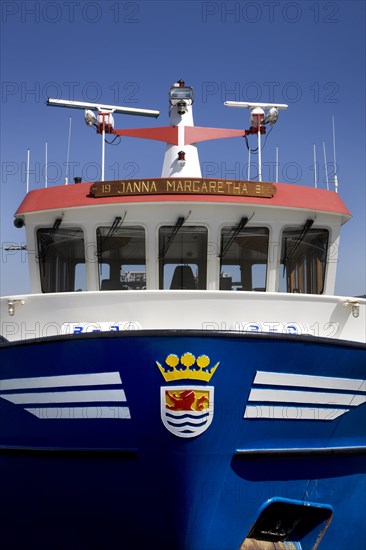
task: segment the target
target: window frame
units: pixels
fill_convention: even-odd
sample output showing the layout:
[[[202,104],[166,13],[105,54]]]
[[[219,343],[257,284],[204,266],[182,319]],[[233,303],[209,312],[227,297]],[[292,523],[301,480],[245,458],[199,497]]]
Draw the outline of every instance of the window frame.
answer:
[[[128,290],[132,291],[139,290],[147,290],[148,270],[147,266],[148,252],[148,232],[145,225],[137,222],[122,223],[122,225],[117,228],[117,232],[120,230],[137,229],[143,231],[144,245],[144,263],[139,264],[125,263],[122,262],[123,257],[120,257],[120,266],[119,281],[115,277],[112,279],[119,283],[119,288],[108,288],[102,289],[102,283],[104,279],[101,278],[100,265],[109,265],[109,271],[111,268],[111,264],[104,260],[100,261],[98,242],[99,242],[98,234],[98,230],[103,229],[110,229],[111,225],[111,222],[106,222],[100,223],[94,226],[94,235],[96,247],[96,267],[97,273],[96,273],[98,289],[99,291],[106,290]],[[121,279],[122,269],[123,265],[132,265],[136,266],[140,265],[144,267],[144,283],[143,288],[123,288],[126,286]],[[108,280],[112,280],[110,272]],[[141,286],[140,284],[135,286]]]
[[[55,234],[56,236],[60,231],[71,230],[76,230],[81,232],[82,238],[83,262],[78,261],[73,262],[73,275],[74,287],[72,290],[68,289],[56,289],[61,285],[57,283],[57,278],[60,278],[60,267],[53,265],[52,269],[54,273],[53,276],[53,289],[49,284],[46,288],[47,279],[46,281],[46,274],[42,275],[43,262],[41,259],[41,241],[39,237],[41,230],[48,230],[52,232],[53,227],[52,223],[37,226],[34,230],[35,234],[36,254],[36,262],[38,265],[38,275],[40,283],[41,293],[48,294],[69,292],[86,291],[87,289],[87,265],[86,242],[86,232],[84,226],[61,222]],[[77,271],[76,269],[78,265],[84,265],[84,289],[76,289],[76,277]],[[52,274],[49,274],[48,280],[49,279]],[[49,265],[51,268],[51,261]]]
[[[270,253],[270,240],[272,231],[271,226],[262,224],[248,224],[242,229],[243,233],[247,230],[255,230],[261,229],[266,231],[267,237],[267,255],[266,262],[251,262],[251,282],[253,282],[253,275],[252,268],[256,265],[265,265],[264,287],[253,287],[250,289],[243,289],[242,280],[240,281],[242,288],[226,288],[228,289],[221,288],[222,279],[221,274],[225,265],[219,255],[221,251],[223,230],[226,228],[234,228],[236,224],[234,223],[230,225],[230,222],[225,222],[220,225],[218,229],[218,241],[217,239],[218,247],[218,275],[217,286],[218,290],[253,292],[258,291],[267,292],[268,284]],[[236,265],[240,270],[240,264],[228,264],[230,266]],[[228,250],[229,251],[233,243]]]
[[[298,293],[303,294],[320,295],[324,294],[328,271],[329,252],[331,243],[332,229],[328,226],[324,225],[317,227],[312,226],[308,231],[305,237],[315,231],[322,231],[327,232],[325,251],[325,259],[323,263],[323,275],[321,283],[321,287],[319,292],[295,292],[288,289],[287,277],[282,277],[281,273],[284,267],[284,262],[282,261],[283,255],[283,242],[285,231],[298,231],[299,235],[301,233],[302,227],[297,224],[283,226],[281,229],[279,245],[278,288],[278,292],[289,294]],[[282,279],[285,279],[286,290],[280,290]],[[307,286],[310,284],[306,281]]]
[[[167,227],[174,229],[175,223],[173,222],[164,222],[157,225],[156,232],[157,263],[157,288],[160,290],[171,290],[171,286],[174,274],[172,274],[172,279],[170,282],[169,288],[164,288],[164,267],[169,264],[175,265],[177,267],[181,265],[183,266],[188,265],[197,265],[198,270],[200,270],[200,263],[196,263],[195,261],[189,262],[181,261],[183,262],[174,262],[174,261],[162,263],[162,259],[160,257],[160,232],[162,228]],[[190,223],[184,223],[178,231],[178,235],[181,230],[193,228],[201,228],[205,230],[206,238],[206,251],[205,255],[202,259],[202,263],[205,262],[205,267],[203,264],[203,272],[202,270],[203,280],[201,285],[200,282],[200,272],[198,275],[199,286],[192,290],[199,290],[203,291],[208,289],[208,268],[209,264],[208,257],[210,228],[208,223],[192,222]]]

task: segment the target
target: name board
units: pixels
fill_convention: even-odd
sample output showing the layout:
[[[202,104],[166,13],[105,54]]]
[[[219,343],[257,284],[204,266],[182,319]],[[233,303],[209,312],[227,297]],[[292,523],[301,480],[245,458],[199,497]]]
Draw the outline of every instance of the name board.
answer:
[[[200,178],[196,179],[183,179],[173,178],[169,179],[161,178],[155,179],[146,179],[97,182],[91,185],[90,190],[90,195],[96,198],[103,197],[120,196],[166,194],[190,194],[219,195],[249,197],[272,198],[276,192],[276,188],[272,183],[234,180],[204,179]]]

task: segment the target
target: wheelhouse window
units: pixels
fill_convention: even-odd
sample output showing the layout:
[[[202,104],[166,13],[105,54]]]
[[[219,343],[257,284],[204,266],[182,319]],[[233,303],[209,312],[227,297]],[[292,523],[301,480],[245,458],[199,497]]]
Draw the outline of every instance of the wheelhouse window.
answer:
[[[99,275],[99,286],[100,290],[139,290],[146,289],[146,273],[145,232],[144,228],[137,226],[124,226],[118,227],[118,223],[114,222],[110,227],[99,227],[97,230],[97,247]]]
[[[61,226],[61,219],[57,219],[53,227],[41,228],[37,230],[38,255],[42,293],[81,291],[86,290],[86,275],[85,264],[84,241],[83,232],[81,228],[71,227],[64,228]]]
[[[259,291],[266,291],[266,284],[268,253],[269,231],[267,228],[246,228],[247,218],[243,218],[237,226],[223,227],[221,234],[220,259],[220,290]]]
[[[280,291],[292,293],[298,293],[321,294],[324,289],[325,272],[326,266],[329,232],[324,229],[313,229],[307,228],[308,221],[303,228],[292,229],[288,229],[283,232],[281,254]]]
[[[162,226],[159,230],[159,289],[186,289],[190,290],[197,289],[201,290],[206,289],[207,273],[207,228],[200,226],[183,226],[184,218],[178,218],[177,223],[173,226]]]

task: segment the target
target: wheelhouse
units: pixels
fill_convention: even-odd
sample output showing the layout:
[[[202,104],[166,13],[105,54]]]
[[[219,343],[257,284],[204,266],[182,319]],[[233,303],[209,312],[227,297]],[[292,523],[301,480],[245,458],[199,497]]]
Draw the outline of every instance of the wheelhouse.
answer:
[[[84,204],[65,208],[27,209],[27,203],[17,214],[26,221],[28,243],[37,252],[30,264],[32,290],[36,293],[52,293],[85,291],[204,290],[258,292],[276,292],[310,294],[332,294],[334,290],[336,261],[340,226],[350,216],[337,196],[338,207],[326,212],[315,195],[325,191],[310,189],[314,195],[314,208],[288,208],[285,200],[277,200],[277,205],[263,199],[242,199],[220,200],[216,197],[198,199],[189,195],[162,201],[160,196],[116,199],[103,204],[103,199],[93,199],[99,203],[96,210],[89,196]],[[296,193],[296,187],[279,183],[277,195],[281,195],[282,189]],[[79,184],[73,187],[86,188],[87,184]],[[65,195],[70,191],[62,188]]]
[[[248,227],[240,229],[236,226],[226,226],[222,228],[216,241],[210,240],[210,248],[208,244],[209,228],[201,225],[178,227],[174,225],[163,225],[157,228],[158,237],[155,242],[159,268],[158,288],[174,290],[207,290],[208,255],[217,253],[219,261],[215,278],[219,282],[217,290],[244,291],[266,291],[269,257],[270,227]],[[89,258],[83,227],[68,227],[62,228],[44,227],[37,229],[38,267],[42,292],[66,292],[87,290],[85,264],[91,261],[98,274],[99,290],[146,290],[149,277],[146,261],[146,249],[148,242],[145,229],[141,226],[110,227],[98,226],[95,237],[95,249]],[[278,266],[279,291],[318,294],[323,293],[328,254],[329,230],[324,228],[313,229],[304,234],[302,226],[283,229],[280,247],[280,262]]]

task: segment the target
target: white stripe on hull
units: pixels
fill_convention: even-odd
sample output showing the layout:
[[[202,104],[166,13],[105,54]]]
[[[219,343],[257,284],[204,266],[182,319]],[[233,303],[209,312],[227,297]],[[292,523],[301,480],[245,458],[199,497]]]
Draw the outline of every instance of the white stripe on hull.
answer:
[[[56,392],[32,393],[8,394],[1,395],[2,398],[15,404],[40,403],[82,403],[89,402],[112,401],[126,401],[126,396],[124,390],[120,389],[114,390],[91,390]]]
[[[268,419],[291,420],[324,420],[331,421],[348,412],[350,409],[334,409],[299,407],[265,405],[264,405],[259,405],[255,406],[247,406],[245,410],[244,418],[251,419]]]
[[[272,389],[252,389],[248,399],[249,401],[270,402],[297,403],[327,405],[357,406],[366,402],[366,395],[345,394],[331,393],[325,393],[305,391],[277,390]]]
[[[84,420],[93,419],[131,419],[130,411],[128,407],[111,407],[97,406],[95,407],[53,407],[31,408],[25,408],[26,411],[29,412],[38,418],[44,420],[55,420],[59,419],[62,420],[71,420],[80,419]]]
[[[344,407],[356,407],[366,402],[366,381],[362,379],[354,379],[285,373],[257,371],[255,375],[244,413],[244,418],[249,419],[305,420],[322,421],[333,420],[349,412],[350,409]],[[342,393],[319,391],[308,391],[313,390],[343,390]],[[273,388],[273,386],[282,386],[283,388]]]
[[[120,385],[122,382],[119,372],[106,372],[104,373],[78,374],[69,375],[38,377],[9,379],[0,380],[0,391],[27,389],[34,389],[63,387],[74,386],[84,386],[105,385],[116,384]]]
[[[255,384],[305,387],[322,389],[337,390],[344,390],[366,392],[366,380],[328,377],[305,375],[257,371],[255,378],[253,382]]]

